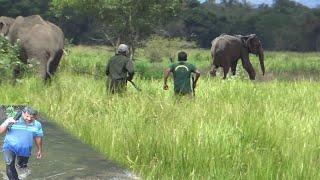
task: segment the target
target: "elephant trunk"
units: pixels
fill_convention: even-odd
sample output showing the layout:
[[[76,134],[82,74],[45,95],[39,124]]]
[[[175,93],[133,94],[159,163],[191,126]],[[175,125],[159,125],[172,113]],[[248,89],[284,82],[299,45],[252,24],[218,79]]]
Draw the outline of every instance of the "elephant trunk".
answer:
[[[259,56],[260,65],[263,75],[265,74],[264,58],[264,53],[262,48],[261,47],[258,54]]]

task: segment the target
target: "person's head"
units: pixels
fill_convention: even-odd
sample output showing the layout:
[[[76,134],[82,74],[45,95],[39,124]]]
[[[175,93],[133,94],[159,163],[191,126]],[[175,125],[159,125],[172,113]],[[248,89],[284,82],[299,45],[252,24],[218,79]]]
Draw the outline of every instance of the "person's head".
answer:
[[[178,61],[187,61],[187,53],[183,51],[182,51],[178,53]]]
[[[126,57],[129,53],[129,49],[128,45],[124,44],[120,44],[117,49],[117,53],[119,54],[126,55]]]
[[[25,107],[22,111],[22,115],[24,120],[28,123],[30,123],[37,118],[38,113],[37,111],[30,107]]]

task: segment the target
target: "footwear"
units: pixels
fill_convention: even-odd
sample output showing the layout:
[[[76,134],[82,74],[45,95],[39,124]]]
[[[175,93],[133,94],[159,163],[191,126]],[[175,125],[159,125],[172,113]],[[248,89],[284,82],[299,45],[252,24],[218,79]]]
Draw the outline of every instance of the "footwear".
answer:
[[[27,176],[31,174],[31,170],[27,167],[22,168],[18,167],[16,168],[18,173],[19,179],[23,179],[27,177]]]

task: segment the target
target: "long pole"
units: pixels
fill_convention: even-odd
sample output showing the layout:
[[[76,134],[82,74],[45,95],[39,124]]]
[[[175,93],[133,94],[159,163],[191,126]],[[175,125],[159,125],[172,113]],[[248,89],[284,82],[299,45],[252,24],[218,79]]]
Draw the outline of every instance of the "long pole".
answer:
[[[98,77],[103,78],[105,77],[100,75],[89,73],[91,72],[87,72],[85,71],[79,70],[73,67],[71,67],[72,70],[78,73],[88,74],[89,75]],[[129,81],[137,91],[141,91],[141,89],[131,80]]]
[[[192,76],[192,88],[193,96],[195,96],[195,79],[193,75]]]

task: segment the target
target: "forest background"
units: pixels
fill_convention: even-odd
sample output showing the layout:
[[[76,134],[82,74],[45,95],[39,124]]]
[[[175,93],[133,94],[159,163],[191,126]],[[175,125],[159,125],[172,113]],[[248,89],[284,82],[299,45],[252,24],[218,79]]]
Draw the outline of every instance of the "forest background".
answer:
[[[209,48],[213,39],[222,33],[233,34],[240,34],[244,35],[254,33],[258,35],[265,50],[298,51],[302,52],[309,51],[316,51],[320,49],[320,8],[309,8],[299,3],[287,0],[274,0],[273,5],[261,4],[257,6],[252,5],[246,1],[230,0],[224,0],[218,3],[213,0],[208,0],[201,2],[194,0],[168,0],[159,2],[155,0],[123,0],[119,1],[113,0],[85,0],[81,1],[71,0],[20,0],[16,1],[8,0],[0,0],[0,16],[8,16],[15,17],[19,15],[25,16],[33,14],[39,14],[45,19],[55,23],[62,28],[68,40],[74,44],[84,44],[115,45],[120,42],[125,42],[130,45],[135,49],[144,45],[143,41],[155,34],[162,36],[171,38],[176,37],[185,39],[189,41],[194,41],[200,48]]]

